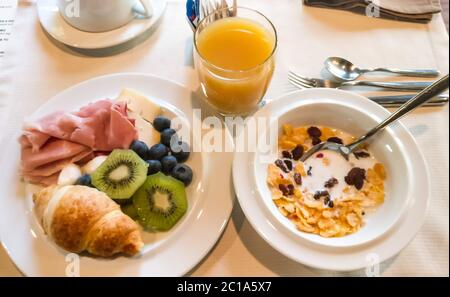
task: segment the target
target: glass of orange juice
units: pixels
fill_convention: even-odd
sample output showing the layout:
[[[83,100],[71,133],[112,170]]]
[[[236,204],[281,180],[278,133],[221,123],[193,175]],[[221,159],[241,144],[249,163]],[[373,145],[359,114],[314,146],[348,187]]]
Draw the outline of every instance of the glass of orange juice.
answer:
[[[251,9],[239,7],[235,10],[228,8],[218,10],[205,17],[199,24],[195,33],[194,40],[195,45],[194,58],[202,90],[208,102],[223,115],[246,115],[256,110],[267,89],[273,74],[275,65],[274,55],[277,45],[277,33],[272,23],[263,14]]]

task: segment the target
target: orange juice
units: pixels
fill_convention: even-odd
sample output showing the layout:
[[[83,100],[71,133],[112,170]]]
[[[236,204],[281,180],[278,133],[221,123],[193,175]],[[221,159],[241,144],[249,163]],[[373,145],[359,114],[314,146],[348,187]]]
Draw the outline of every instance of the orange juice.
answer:
[[[274,61],[273,54],[276,44],[275,32],[271,32],[258,22],[247,18],[237,17],[228,17],[213,22],[204,28],[196,37],[196,47],[198,52],[196,62],[202,87],[208,101],[223,113],[228,114],[244,114],[255,110],[266,91],[274,70]]]

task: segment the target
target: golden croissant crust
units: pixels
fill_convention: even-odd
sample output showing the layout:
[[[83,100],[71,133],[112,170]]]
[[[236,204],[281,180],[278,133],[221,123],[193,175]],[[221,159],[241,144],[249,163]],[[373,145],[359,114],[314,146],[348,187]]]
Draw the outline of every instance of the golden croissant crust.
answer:
[[[108,257],[118,253],[123,253],[131,255],[138,253],[143,244],[138,225],[130,218],[121,212],[120,207],[104,193],[92,188],[84,186],[50,186],[33,195],[36,215],[48,236],[59,246],[71,252],[79,253],[85,251],[97,256]]]

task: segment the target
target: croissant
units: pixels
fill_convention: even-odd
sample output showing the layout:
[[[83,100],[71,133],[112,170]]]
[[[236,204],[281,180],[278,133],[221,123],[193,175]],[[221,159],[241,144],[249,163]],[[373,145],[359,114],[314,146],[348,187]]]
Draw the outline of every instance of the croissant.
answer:
[[[133,255],[139,252],[143,244],[137,223],[120,211],[120,206],[103,193],[96,189],[85,186],[51,186],[45,188],[33,195],[35,211],[37,217],[47,235],[59,246],[70,252],[79,253],[86,251],[97,256],[108,257],[118,253]]]

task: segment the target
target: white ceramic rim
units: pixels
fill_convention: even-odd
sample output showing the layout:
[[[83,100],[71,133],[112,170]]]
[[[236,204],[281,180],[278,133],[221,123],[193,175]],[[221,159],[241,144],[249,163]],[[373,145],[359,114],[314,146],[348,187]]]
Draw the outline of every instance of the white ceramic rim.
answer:
[[[214,246],[227,225],[234,204],[234,195],[231,178],[232,154],[209,154],[201,153],[202,160],[207,159],[208,170],[214,171],[217,178],[204,182],[201,203],[196,203],[189,218],[189,226],[184,226],[181,232],[177,232],[177,237],[171,237],[160,246],[156,246],[158,253],[143,254],[137,258],[120,257],[116,259],[100,259],[89,257],[81,257],[81,276],[181,276],[187,273],[201,261]],[[20,148],[15,137],[7,143],[5,151],[9,157],[2,162],[5,168],[16,168],[15,172],[7,170],[2,182],[2,189],[17,195],[13,198],[0,200],[0,239],[5,250],[21,272],[28,276],[63,276],[66,253],[59,249],[37,230],[34,214],[29,211],[24,191],[24,184],[19,182],[18,171]],[[121,73],[94,78],[71,87],[58,94],[41,106],[34,114],[41,113],[49,109],[59,100],[63,101],[79,92],[89,95],[89,90],[94,90],[91,100],[100,99],[95,93],[100,94],[104,98],[118,93],[122,87],[135,88],[157,100],[165,100],[164,108],[176,107],[176,115],[181,110],[188,114],[192,114],[192,92],[187,88],[172,81],[149,75],[136,73]],[[43,265],[60,265],[45,271],[50,273],[40,273]],[[46,252],[45,256],[36,252],[37,247]],[[225,134],[233,141],[227,130]],[[41,262],[42,258],[53,260]],[[14,203],[9,203],[13,199],[19,199]],[[104,90],[109,86],[114,86],[109,90]],[[72,103],[78,106],[83,103]],[[168,268],[162,268],[165,263]],[[228,179],[230,183],[223,183]]]
[[[409,198],[403,216],[383,235],[361,245],[345,247],[327,247],[293,237],[291,232],[272,221],[273,214],[262,203],[259,191],[255,191],[256,185],[253,179],[252,153],[236,153],[233,165],[233,177],[236,193],[240,204],[248,220],[255,229],[272,247],[293,260],[315,268],[342,271],[347,271],[359,269],[368,265],[367,254],[376,253],[379,260],[383,261],[395,255],[412,239],[423,223],[428,205],[430,193],[429,188],[429,174],[424,158],[414,139],[402,123],[396,125],[395,131],[400,131],[406,136],[401,142],[408,142],[409,146],[402,145],[408,150],[406,155],[413,167],[412,171],[416,179],[424,182],[412,184],[414,196]],[[336,102],[344,96],[356,106],[371,113],[380,119],[384,118],[389,114],[387,110],[360,95],[339,90],[325,89],[312,89],[310,90],[297,91],[282,96],[267,105],[255,114],[255,117],[265,114],[273,115],[287,107],[294,108],[309,100],[329,102]]]

